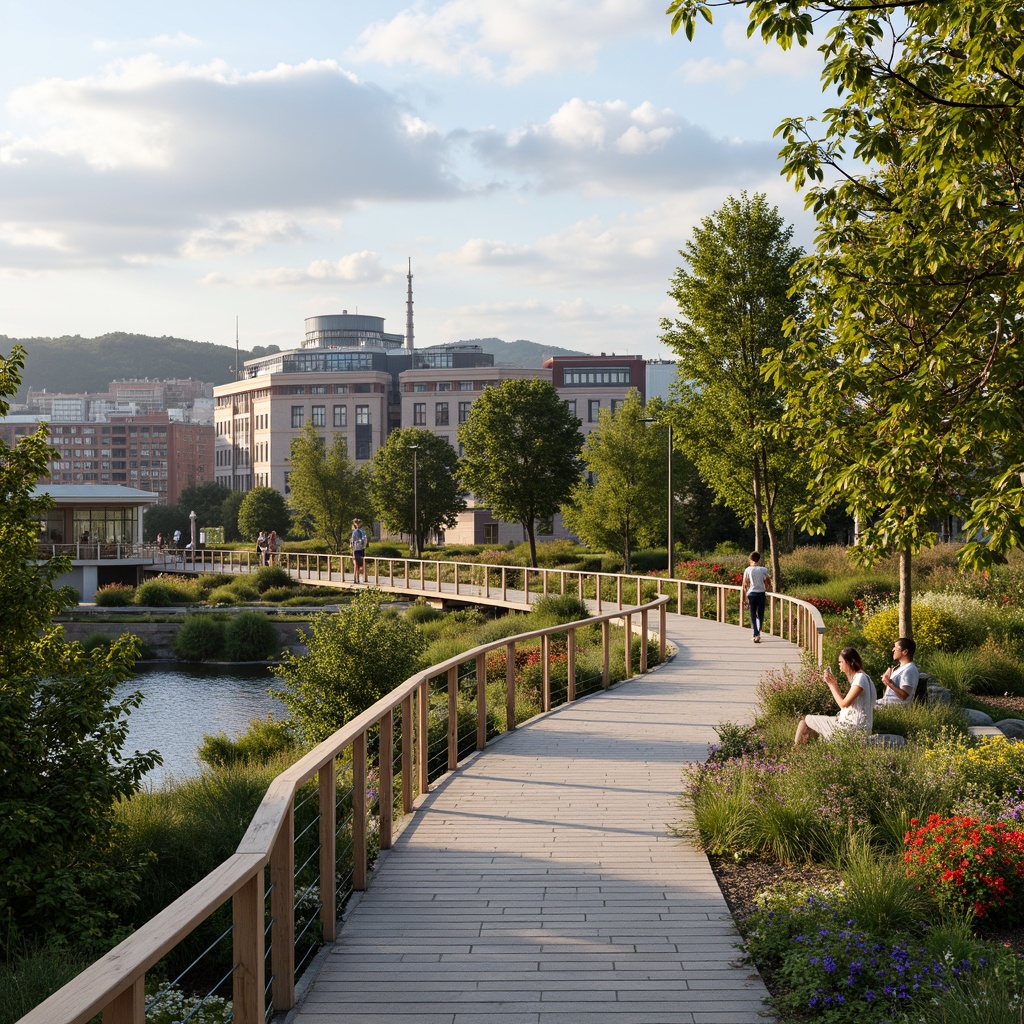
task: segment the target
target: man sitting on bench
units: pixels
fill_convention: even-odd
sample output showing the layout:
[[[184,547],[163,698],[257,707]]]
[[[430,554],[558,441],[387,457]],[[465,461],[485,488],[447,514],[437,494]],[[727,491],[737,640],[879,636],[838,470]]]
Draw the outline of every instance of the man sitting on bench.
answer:
[[[892,654],[899,666],[887,668],[881,677],[885,690],[883,697],[876,702],[880,705],[903,705],[913,700],[917,690],[920,677],[920,672],[913,659],[917,644],[911,639],[901,637],[895,641]]]

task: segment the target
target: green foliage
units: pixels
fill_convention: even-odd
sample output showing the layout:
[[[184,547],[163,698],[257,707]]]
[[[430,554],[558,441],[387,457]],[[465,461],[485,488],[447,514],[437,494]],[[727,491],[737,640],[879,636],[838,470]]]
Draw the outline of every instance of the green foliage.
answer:
[[[200,661],[210,659],[223,659],[225,655],[225,627],[222,621],[210,614],[188,614],[185,618],[173,641],[174,652],[178,658],[187,661]]]
[[[829,715],[838,713],[835,702],[819,668],[805,663],[796,672],[788,666],[769,670],[762,674],[756,692],[760,714],[767,718],[798,718],[807,714],[820,714]]]
[[[137,588],[135,596],[135,604],[144,607],[168,607],[178,605],[187,605],[197,603],[200,599],[198,587],[194,582],[171,576],[161,576],[146,581]]]
[[[415,671],[423,642],[415,626],[400,617],[384,614],[379,595],[367,589],[359,593],[352,603],[335,614],[322,614],[311,620],[309,634],[300,631],[300,636],[309,649],[308,655],[286,654],[283,663],[272,670],[282,681],[282,687],[274,692],[287,706],[304,741],[314,743],[322,741],[353,717],[393,689]]]
[[[457,478],[458,453],[446,439],[427,429],[404,428],[390,432],[385,444],[375,453],[370,488],[375,515],[389,532],[415,536],[415,551],[421,553],[430,533],[456,526],[459,513],[466,508],[466,502]]]
[[[873,729],[874,733],[900,735],[919,743],[932,743],[943,737],[967,733],[967,724],[957,704],[935,702],[923,703],[915,701],[908,706],[880,705],[875,708],[873,719]]]
[[[405,617],[411,622],[417,625],[422,625],[426,623],[443,619],[445,614],[442,609],[437,608],[427,603],[425,600],[419,599],[410,606],[405,613]]]
[[[663,429],[649,429],[643,420],[653,418],[656,406],[645,408],[637,391],[630,390],[622,407],[614,412],[602,409],[597,427],[588,434],[583,453],[584,462],[593,482],[581,478],[573,488],[568,502],[562,509],[566,526],[592,548],[622,551],[627,573],[632,571],[633,547],[654,543],[665,520],[668,447],[667,432]]]
[[[348,453],[344,435],[335,433],[329,446],[312,423],[307,423],[299,436],[293,439],[289,459],[290,468],[288,505],[306,533],[314,532],[328,543],[330,553],[338,554],[343,551],[349,537],[352,519],[356,517],[370,520],[369,481],[367,472],[357,467]]]
[[[177,503],[187,521],[192,510],[196,513],[197,532],[209,526],[223,526],[223,510],[224,502],[232,492],[225,485],[212,481],[189,485],[182,489]]]
[[[66,937],[53,937],[45,944],[15,950],[0,960],[0,1024],[13,1024],[55,991],[71,980],[96,959],[95,946],[71,944]]]
[[[245,611],[233,616],[228,622],[225,629],[224,654],[229,661],[262,661],[276,656],[282,648],[282,643],[273,624],[263,612]]]
[[[531,628],[543,628],[547,626],[571,622],[589,618],[592,614],[585,602],[570,594],[549,594],[536,602],[531,611]]]
[[[98,631],[89,634],[80,642],[83,650],[86,654],[90,654],[95,650],[107,651],[110,647],[111,639],[107,634]]]
[[[285,569],[279,566],[261,566],[249,578],[256,591],[261,595],[271,588],[292,588],[298,585]]]
[[[224,532],[225,543],[235,542],[243,539],[238,527],[238,515],[240,507],[245,495],[243,491],[232,491],[224,499],[222,503],[220,517]]]
[[[680,366],[675,389],[680,402],[671,411],[677,442],[718,498],[747,523],[767,525],[773,579],[780,579],[776,525],[787,521],[807,479],[803,462],[780,431],[784,394],[761,373],[770,358],[784,348],[786,320],[800,322],[805,311],[801,290],[792,288],[791,271],[801,252],[791,244],[792,231],[762,193],[730,198],[711,216],[704,218],[680,253],[686,265],[676,270],[670,293],[679,306],[680,320],[662,320],[662,341],[676,352]]]
[[[914,638],[922,655],[930,651],[956,651],[982,642],[985,637],[985,627],[961,615],[955,606],[940,607],[931,602],[915,601],[913,605]],[[884,608],[873,615],[864,624],[863,631],[867,640],[879,649],[889,648],[899,635],[899,608]]]
[[[94,601],[97,606],[104,607],[123,607],[133,605],[135,596],[135,587],[125,584],[113,583],[100,588],[96,591]]]
[[[244,731],[231,738],[222,732],[215,735],[205,734],[197,754],[199,760],[215,769],[230,767],[243,762],[254,762],[263,763],[293,754],[297,748],[296,738],[289,722],[273,720],[272,714],[263,719],[253,719]]]
[[[573,415],[550,382],[534,379],[509,379],[486,389],[472,405],[468,420],[457,428],[463,452],[459,477],[466,488],[476,494],[477,505],[486,505],[498,519],[522,523],[530,541],[531,565],[536,566],[536,521],[553,516],[569,495],[580,474],[580,455],[584,441],[579,432],[580,421]]]
[[[237,519],[239,532],[243,539],[255,542],[260,531],[276,531],[280,536],[288,533],[290,518],[284,497],[276,489],[262,486],[253,488],[246,493],[239,506]]]

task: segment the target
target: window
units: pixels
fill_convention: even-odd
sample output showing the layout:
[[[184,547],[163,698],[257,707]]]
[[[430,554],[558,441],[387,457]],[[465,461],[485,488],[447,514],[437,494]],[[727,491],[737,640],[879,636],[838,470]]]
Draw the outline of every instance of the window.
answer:
[[[489,524],[484,524],[484,544],[491,545],[496,545],[499,543],[498,532],[499,526],[496,522]]]
[[[463,391],[470,391],[474,390],[474,383],[471,381],[460,381],[458,384],[458,390]]]
[[[577,415],[576,410],[576,400],[568,400],[566,404],[567,404],[570,415],[574,417]]]
[[[613,416],[622,406],[623,404],[623,399],[610,399],[610,410]]]
[[[413,422],[414,426],[426,426],[426,403],[422,403],[416,402],[413,407]]]
[[[438,382],[435,386],[436,391],[443,391],[447,392],[452,390],[451,382]]]
[[[370,425],[370,407],[367,405],[356,405],[356,425]]]
[[[449,426],[449,406],[447,402],[437,402],[435,408],[435,426]]]
[[[467,422],[469,415],[471,406],[471,402],[459,402],[458,407],[458,420],[459,424]]]
[[[415,382],[412,386],[412,391],[419,393],[425,392],[428,390],[426,382]]]
[[[596,399],[588,400],[588,419],[591,423],[599,421],[600,400]]]
[[[312,409],[311,421],[314,427],[324,427],[326,424],[326,407],[322,405],[314,405]]]
[[[333,426],[336,428],[347,427],[347,406],[343,405],[335,405],[333,408]]]
[[[292,428],[300,428],[304,426],[305,418],[305,413],[304,406],[291,406],[291,424]]]

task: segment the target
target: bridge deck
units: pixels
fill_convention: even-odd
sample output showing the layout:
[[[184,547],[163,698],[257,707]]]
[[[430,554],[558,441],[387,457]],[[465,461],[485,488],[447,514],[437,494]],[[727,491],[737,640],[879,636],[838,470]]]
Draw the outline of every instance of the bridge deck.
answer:
[[[737,933],[705,857],[668,831],[685,813],[677,804],[682,764],[704,757],[715,723],[750,720],[756,683],[765,668],[800,662],[797,646],[767,635],[758,646],[737,626],[668,615],[668,633],[681,650],[673,661],[639,678],[536,719],[500,739],[429,794],[361,894],[290,1019],[296,1024],[627,1024],[763,1023],[765,986],[752,967],[737,963]]]

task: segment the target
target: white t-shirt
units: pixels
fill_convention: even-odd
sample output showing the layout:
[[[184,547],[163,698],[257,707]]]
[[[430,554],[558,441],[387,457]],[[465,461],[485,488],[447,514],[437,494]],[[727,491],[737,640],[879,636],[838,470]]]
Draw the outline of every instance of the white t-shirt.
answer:
[[[845,708],[841,708],[838,717],[839,724],[846,728],[855,728],[869,734],[872,730],[873,724],[873,712],[876,700],[876,693],[874,685],[867,673],[862,671],[855,674],[850,687],[859,686],[861,690],[854,702]]]
[[[743,578],[747,593],[761,593],[765,592],[765,580],[770,577],[770,570],[766,567],[758,564],[748,566],[744,571]]]
[[[886,687],[884,696],[877,702],[881,704],[903,706],[913,701],[919,681],[920,675],[919,669],[913,661],[905,665],[901,665],[893,671],[890,677],[892,684],[904,690],[909,691],[909,695],[905,700],[901,700],[890,688]]]

